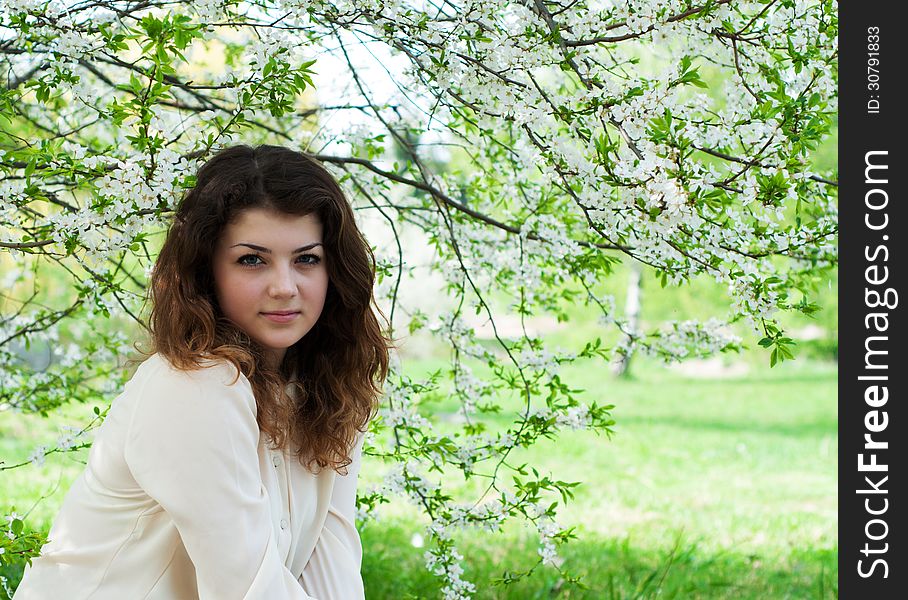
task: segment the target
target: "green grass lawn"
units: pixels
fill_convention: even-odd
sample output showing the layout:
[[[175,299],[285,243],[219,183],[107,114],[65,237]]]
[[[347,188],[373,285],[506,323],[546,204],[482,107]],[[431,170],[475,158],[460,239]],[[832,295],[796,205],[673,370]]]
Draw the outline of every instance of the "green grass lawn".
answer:
[[[610,439],[585,432],[566,432],[556,443],[545,442],[518,457],[564,480],[582,480],[574,501],[561,514],[560,525],[574,525],[579,538],[560,548],[564,571],[582,576],[585,588],[563,582],[555,569],[541,566],[532,576],[505,588],[487,583],[507,570],[526,569],[536,561],[537,539],[531,530],[513,526],[496,535],[469,531],[459,534],[459,549],[466,558],[464,578],[477,583],[476,598],[837,598],[837,414],[835,365],[798,360],[773,369],[753,367],[748,375],[732,379],[695,379],[670,371],[658,363],[637,362],[633,380],[615,380],[604,367],[567,369],[562,378],[586,390],[585,399],[614,404],[615,435]],[[382,509],[379,518],[362,526],[366,590],[369,599],[439,598],[439,583],[423,568],[423,549],[410,542],[426,523],[402,500]],[[20,513],[31,509],[30,522],[47,528],[67,486],[81,468],[77,454],[49,458],[46,465],[0,472],[0,509],[14,504]],[[72,407],[63,420],[0,413],[0,458],[9,464],[27,456],[36,445],[55,441],[57,424],[90,419],[90,407]],[[367,462],[363,470],[363,483],[377,482],[380,465]],[[19,579],[15,568],[3,572],[12,581]]]
[[[530,578],[507,588],[479,585],[476,598],[837,598],[837,414],[835,365],[821,363],[789,362],[775,369],[755,368],[745,377],[709,380],[686,378],[655,363],[637,363],[635,380],[615,380],[605,371],[579,367],[564,373],[564,379],[587,389],[586,399],[615,404],[616,433],[611,440],[585,432],[564,434],[557,442],[546,442],[518,457],[561,479],[584,481],[559,523],[576,526],[579,538],[562,548],[563,570],[582,576],[586,589],[564,584],[555,569],[540,569]],[[391,517],[364,526],[364,572],[371,598],[438,597],[438,585],[420,569],[422,551],[409,544],[412,536],[423,528],[416,514],[390,509]],[[465,578],[485,583],[505,571],[529,568],[536,559],[537,541],[529,530],[510,529],[502,536],[468,532],[460,536],[462,553],[468,557]]]

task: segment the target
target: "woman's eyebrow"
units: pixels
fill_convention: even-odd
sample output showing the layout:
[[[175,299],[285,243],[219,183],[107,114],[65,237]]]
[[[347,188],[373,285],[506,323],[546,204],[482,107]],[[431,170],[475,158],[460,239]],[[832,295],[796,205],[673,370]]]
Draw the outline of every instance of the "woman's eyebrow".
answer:
[[[249,248],[263,253],[270,254],[271,250],[267,248],[257,245],[248,243],[239,243],[234,245],[230,247],[244,246]],[[301,247],[294,250],[291,254],[297,254],[311,249],[317,246],[321,246],[324,245],[320,242],[314,242]]]

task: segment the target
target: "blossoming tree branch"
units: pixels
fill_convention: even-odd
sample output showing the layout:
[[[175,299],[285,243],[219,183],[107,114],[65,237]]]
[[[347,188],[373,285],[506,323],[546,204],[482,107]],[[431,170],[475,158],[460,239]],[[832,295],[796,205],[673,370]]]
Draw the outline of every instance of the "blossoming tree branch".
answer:
[[[557,0],[425,0],[82,2],[3,0],[0,4],[0,57],[6,84],[0,91],[0,410],[48,413],[69,402],[109,401],[125,377],[120,362],[131,350],[128,322],[142,323],[145,281],[155,258],[155,243],[198,161],[229,142],[278,143],[308,150],[338,174],[363,218],[375,216],[394,242],[377,247],[382,300],[394,336],[426,329],[450,347],[450,367],[422,381],[394,374],[366,451],[389,466],[383,486],[359,490],[363,517],[396,495],[405,497],[425,514],[428,537],[427,566],[443,579],[447,598],[469,597],[475,584],[463,579],[455,532],[467,526],[497,531],[509,520],[525,521],[540,534],[539,562],[560,569],[556,547],[574,534],[556,525],[558,513],[577,484],[517,463],[512,453],[571,427],[610,432],[609,404],[583,404],[557,371],[564,364],[642,352],[672,360],[736,349],[743,343],[727,326],[745,320],[773,363],[792,357],[792,342],[779,323],[785,311],[814,312],[813,285],[836,265],[836,175],[811,171],[811,153],[828,135],[836,108],[837,6],[829,0]],[[649,331],[622,317],[602,285],[619,261],[645,264],[666,286],[708,276],[728,289],[728,313],[703,322],[671,322]],[[598,312],[603,327],[620,333],[619,344],[606,347],[594,331],[583,348],[552,348],[523,324],[535,314],[568,318],[567,308],[581,303]],[[413,268],[408,239],[432,244],[431,269],[442,277],[448,302],[433,314],[406,304],[401,290]],[[0,540],[0,561],[25,560],[39,549],[41,537],[13,513]],[[461,403],[456,432],[426,414],[421,400],[443,392]],[[21,465],[1,464],[3,470],[42,461],[46,454],[85,446],[91,424],[73,429]],[[518,398],[521,407],[503,429],[489,420],[504,398]],[[53,352],[43,366],[23,359],[23,348],[41,341]],[[520,316],[520,333],[505,333],[499,325],[504,314]],[[452,491],[464,479],[482,482],[474,498]],[[493,345],[476,342],[476,317],[491,328]]]

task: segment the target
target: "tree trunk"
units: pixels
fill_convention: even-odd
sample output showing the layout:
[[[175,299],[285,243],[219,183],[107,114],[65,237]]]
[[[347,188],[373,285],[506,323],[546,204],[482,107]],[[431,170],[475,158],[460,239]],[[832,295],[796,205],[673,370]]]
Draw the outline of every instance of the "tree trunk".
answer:
[[[628,330],[632,332],[636,332],[641,305],[642,292],[641,269],[640,265],[636,262],[631,264],[626,296],[625,308]],[[619,356],[616,361],[613,368],[615,375],[622,377],[626,377],[629,371],[633,350],[629,350],[627,353]]]

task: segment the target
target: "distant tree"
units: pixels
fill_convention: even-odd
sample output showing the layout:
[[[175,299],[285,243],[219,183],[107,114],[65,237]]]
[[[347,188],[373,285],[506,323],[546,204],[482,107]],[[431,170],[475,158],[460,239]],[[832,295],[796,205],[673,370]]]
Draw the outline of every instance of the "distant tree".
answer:
[[[609,405],[583,404],[557,371],[565,363],[635,351],[673,359],[737,349],[742,343],[726,326],[741,318],[751,323],[772,364],[792,356],[791,343],[776,319],[781,311],[814,312],[813,284],[836,263],[837,212],[835,176],[810,171],[810,152],[827,136],[836,107],[837,6],[829,0],[436,1],[358,0],[76,2],[4,0],[0,3],[0,59],[7,82],[0,90],[0,277],[0,409],[47,413],[68,402],[109,400],[122,381],[118,361],[130,348],[123,322],[142,319],[143,288],[160,231],[199,161],[229,142],[278,143],[308,150],[336,171],[359,209],[379,214],[395,236],[415,228],[434,245],[433,268],[444,277],[454,309],[427,314],[397,303],[409,248],[377,249],[393,334],[427,328],[451,347],[451,368],[421,382],[394,373],[367,451],[392,465],[383,488],[360,491],[365,514],[396,493],[408,497],[428,518],[427,566],[444,580],[446,598],[468,597],[475,585],[462,579],[453,530],[477,525],[494,531],[512,517],[533,523],[540,535],[539,561],[556,567],[556,546],[573,535],[555,524],[557,508],[569,499],[576,484],[512,463],[512,451],[571,428],[609,431]],[[730,311],[706,322],[670,322],[651,332],[629,326],[601,285],[621,259],[654,268],[664,286],[709,276],[727,287]],[[530,333],[506,339],[495,326],[503,312],[568,318],[566,308],[579,302],[595,308],[624,341],[608,350],[592,331],[586,346],[560,351]],[[421,413],[420,399],[442,390],[460,400],[463,427],[447,435]],[[0,562],[21,561],[35,553],[40,539],[16,514],[0,542]],[[504,430],[489,430],[487,418],[508,395],[521,397],[522,409]],[[22,347],[44,342],[53,348],[54,362],[39,370],[21,357]],[[454,497],[455,473],[486,482],[485,493],[471,499]],[[480,314],[495,330],[495,346],[478,344],[466,314]],[[78,428],[53,448],[38,448],[33,459],[85,443]],[[347,85],[340,102],[315,101],[319,90]]]

